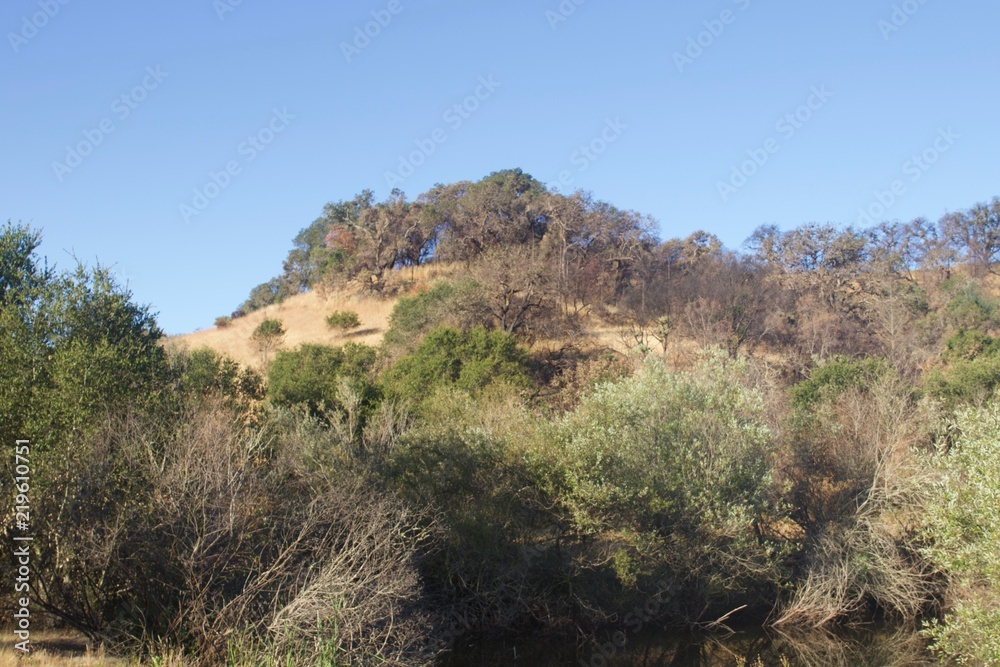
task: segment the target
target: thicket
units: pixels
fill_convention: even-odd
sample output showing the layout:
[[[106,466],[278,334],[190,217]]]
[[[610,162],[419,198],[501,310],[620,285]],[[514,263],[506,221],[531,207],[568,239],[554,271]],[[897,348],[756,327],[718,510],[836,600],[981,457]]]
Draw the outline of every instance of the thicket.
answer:
[[[0,430],[34,442],[33,514],[37,571],[30,594],[36,609],[124,652],[180,651],[201,663],[423,664],[463,634],[590,631],[623,622],[625,612],[657,599],[656,623],[712,629],[743,620],[794,628],[939,617],[926,631],[942,656],[996,662],[996,595],[996,410],[1000,371],[995,266],[1000,245],[1000,199],[931,222],[885,223],[867,231],[811,224],[787,232],[764,226],[737,252],[705,233],[661,242],[647,217],[577,194],[554,194],[522,171],[507,171],[479,181],[438,186],[411,203],[399,192],[379,204],[370,193],[334,205],[298,236],[280,277],[255,291],[247,310],[300,292],[353,282],[383,295],[406,283],[395,271],[429,262],[450,262],[452,277],[400,298],[380,348],[354,344],[278,349],[284,327],[266,319],[259,333],[263,375],[208,350],[170,351],[153,317],[101,267],[57,273],[38,256],[39,235],[10,223],[0,236]],[[631,351],[624,355],[594,341],[594,326],[612,329]]]

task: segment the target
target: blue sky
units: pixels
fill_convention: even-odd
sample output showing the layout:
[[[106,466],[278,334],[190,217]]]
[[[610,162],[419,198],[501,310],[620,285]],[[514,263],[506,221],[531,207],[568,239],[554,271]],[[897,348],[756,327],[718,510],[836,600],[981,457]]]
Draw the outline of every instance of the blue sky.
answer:
[[[65,268],[76,258],[112,264],[140,301],[151,304],[168,333],[192,331],[235,309],[253,286],[277,274],[295,233],[319,216],[324,204],[370,188],[384,198],[402,159],[422,163],[398,185],[413,197],[435,183],[477,179],[499,169],[519,167],[564,192],[582,187],[601,199],[654,216],[665,239],[705,228],[736,247],[761,223],[787,228],[811,221],[856,224],[860,209],[885,212],[877,218],[933,217],[998,196],[1000,5],[993,0],[843,0],[836,2],[729,0],[690,2],[372,0],[332,3],[303,0],[176,0],[172,2],[6,0],[0,9],[0,146],[0,219],[22,220],[44,230],[44,253]],[[367,27],[373,38],[354,40]]]

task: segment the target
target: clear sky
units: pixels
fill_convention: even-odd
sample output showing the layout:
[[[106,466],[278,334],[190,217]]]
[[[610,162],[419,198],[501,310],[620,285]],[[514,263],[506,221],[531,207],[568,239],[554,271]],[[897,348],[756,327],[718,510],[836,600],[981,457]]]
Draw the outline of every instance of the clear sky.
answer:
[[[563,192],[581,188],[606,201],[655,216],[665,239],[705,228],[735,247],[764,222],[788,228],[810,221],[857,224],[860,208],[880,212],[879,196],[889,205],[879,219],[932,217],[999,195],[1000,5],[996,0],[769,0],[653,1],[560,0],[371,0],[348,2],[233,0],[158,1],[5,0],[0,8],[0,218],[26,221],[44,230],[43,252],[65,268],[73,257],[113,265],[141,302],[151,304],[170,334],[204,328],[239,305],[253,286],[279,273],[294,234],[320,215],[323,205],[370,188],[382,199],[395,183],[413,197],[439,181],[474,180],[500,169],[518,167]]]

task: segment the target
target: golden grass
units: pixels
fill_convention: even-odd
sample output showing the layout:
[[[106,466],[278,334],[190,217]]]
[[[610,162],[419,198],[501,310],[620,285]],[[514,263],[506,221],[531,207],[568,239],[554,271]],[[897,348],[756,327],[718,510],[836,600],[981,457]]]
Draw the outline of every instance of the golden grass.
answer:
[[[85,639],[71,633],[55,631],[32,631],[30,645],[33,652],[28,656],[13,647],[17,641],[11,630],[4,630],[0,636],[0,667],[11,667],[27,665],[38,667],[126,667],[129,663],[105,656],[102,651],[91,651]]]
[[[181,346],[191,350],[207,346],[245,365],[260,368],[261,357],[249,339],[255,328],[267,317],[281,320],[286,331],[283,348],[292,349],[304,343],[332,345],[341,345],[350,341],[372,345],[380,344],[397,298],[382,298],[362,292],[355,287],[348,287],[340,290],[324,293],[318,290],[292,297],[280,304],[273,305],[233,321],[231,325],[223,329],[215,327],[169,338],[167,344]],[[453,264],[429,264],[390,272],[386,277],[386,283],[398,294],[410,294],[436,280],[454,276],[460,267]],[[352,311],[357,313],[361,321],[361,327],[344,335],[327,327],[325,322],[326,316],[335,311]]]
[[[316,290],[292,297],[280,304],[274,305],[235,320],[226,328],[215,327],[169,338],[167,344],[194,350],[206,346],[247,366],[261,368],[262,360],[251,340],[252,333],[265,318],[280,319],[286,331],[282,349],[293,349],[302,344],[342,345],[351,341],[376,346],[380,344],[388,325],[389,317],[399,297],[381,298],[352,286],[335,291]],[[532,348],[537,351],[552,350],[571,343],[590,351],[607,349],[626,354],[635,346],[619,328],[594,317],[586,317],[582,335],[571,340],[561,338],[534,341]],[[462,272],[461,264],[429,264],[390,272],[386,277],[388,291],[403,295],[413,294],[437,280],[451,278]],[[698,344],[675,336],[666,357],[669,366],[680,369],[690,366],[697,358]],[[325,317],[335,311],[352,311],[358,314],[362,324],[359,328],[344,335],[326,326]],[[654,342],[653,348],[659,351],[659,344]]]
[[[167,343],[183,346],[191,350],[206,346],[227,355],[245,365],[260,367],[260,356],[250,339],[255,328],[267,317],[281,320],[286,331],[283,347],[291,350],[304,343],[340,345],[350,341],[375,345],[380,343],[388,324],[388,320],[395,303],[394,299],[382,299],[345,292],[331,293],[325,297],[316,291],[294,296],[282,303],[271,306],[238,319],[225,329],[214,328],[171,338]],[[339,310],[356,311],[361,321],[361,327],[345,335],[328,327],[325,321],[326,315]]]

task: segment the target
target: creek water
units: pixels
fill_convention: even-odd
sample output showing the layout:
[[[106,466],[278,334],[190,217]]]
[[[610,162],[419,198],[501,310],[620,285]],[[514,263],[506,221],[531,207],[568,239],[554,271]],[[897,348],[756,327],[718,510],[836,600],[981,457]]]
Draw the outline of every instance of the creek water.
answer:
[[[684,634],[650,631],[633,634],[609,635],[582,645],[536,640],[527,641],[465,642],[440,660],[439,667],[767,667],[775,666],[804,667],[876,667],[926,665],[937,664],[915,628],[872,627],[862,630],[789,635],[758,629],[745,630],[729,634]]]

